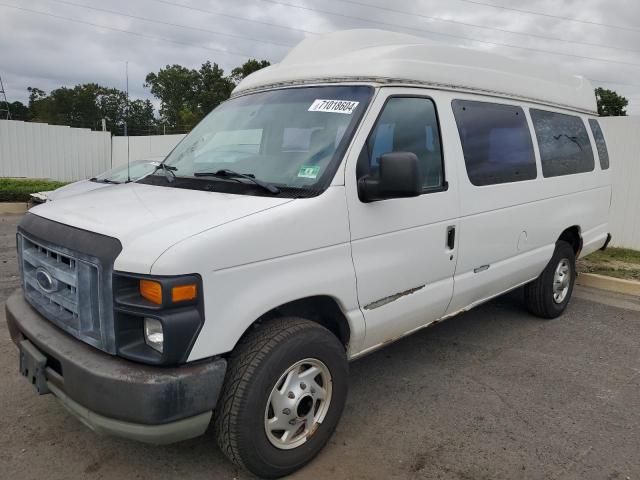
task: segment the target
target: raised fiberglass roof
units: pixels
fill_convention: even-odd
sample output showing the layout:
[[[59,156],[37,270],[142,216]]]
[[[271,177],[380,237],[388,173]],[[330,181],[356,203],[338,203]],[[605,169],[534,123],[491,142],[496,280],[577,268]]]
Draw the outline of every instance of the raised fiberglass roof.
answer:
[[[340,81],[373,81],[385,83],[412,83],[438,88],[468,90],[498,96],[516,98],[588,112],[596,112],[596,101],[593,87],[587,79],[560,71],[556,65],[544,65],[516,60],[486,52],[460,47],[450,47],[420,37],[379,30],[360,29],[341,31],[307,38],[291,50],[281,62],[258,71],[244,79],[234,91],[234,95],[249,91],[278,85]]]

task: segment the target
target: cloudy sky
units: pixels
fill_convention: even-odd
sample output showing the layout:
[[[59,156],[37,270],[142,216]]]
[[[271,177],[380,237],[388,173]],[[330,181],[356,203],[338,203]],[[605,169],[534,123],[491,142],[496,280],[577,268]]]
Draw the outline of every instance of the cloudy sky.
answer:
[[[526,2],[501,0],[393,0],[196,0],[0,0],[0,72],[9,101],[26,101],[28,85],[46,90],[90,81],[124,89],[125,60],[129,62],[130,90],[133,97],[152,98],[143,85],[146,74],[173,63],[196,68],[206,60],[218,63],[227,71],[251,57],[277,62],[298,42],[307,36],[348,28],[379,28],[418,35],[449,44],[466,46],[540,63],[542,68],[560,68],[586,76],[596,85],[616,90],[630,100],[629,114],[640,115],[640,3],[636,0],[530,0]]]

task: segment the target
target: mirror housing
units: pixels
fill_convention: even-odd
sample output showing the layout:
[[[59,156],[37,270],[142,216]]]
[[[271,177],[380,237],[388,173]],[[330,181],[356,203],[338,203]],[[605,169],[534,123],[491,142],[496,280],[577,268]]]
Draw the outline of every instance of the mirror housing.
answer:
[[[422,192],[422,178],[420,174],[420,166],[417,156],[411,152],[392,152],[381,155],[379,159],[379,172],[377,176],[366,175],[358,180],[358,193],[360,200],[366,203],[388,199],[414,197],[419,196]]]

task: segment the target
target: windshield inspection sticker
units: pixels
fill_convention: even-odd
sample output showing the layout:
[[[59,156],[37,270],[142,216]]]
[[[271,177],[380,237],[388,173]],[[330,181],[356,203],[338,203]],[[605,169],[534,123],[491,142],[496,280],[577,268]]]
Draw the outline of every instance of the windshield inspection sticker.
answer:
[[[320,166],[301,166],[297,175],[299,178],[303,178],[316,179],[318,175],[320,170]]]
[[[307,111],[316,112],[326,112],[333,113],[352,114],[360,102],[354,101],[320,99],[316,99]]]

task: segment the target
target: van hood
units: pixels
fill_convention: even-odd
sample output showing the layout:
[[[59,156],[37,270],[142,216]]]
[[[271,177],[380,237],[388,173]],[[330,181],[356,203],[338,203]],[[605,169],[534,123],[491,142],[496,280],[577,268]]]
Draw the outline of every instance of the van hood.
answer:
[[[90,191],[113,186],[112,184],[95,182],[88,180],[82,180],[80,181],[69,184],[47,193],[46,197],[49,201],[62,199],[70,196],[82,194]]]
[[[232,194],[129,183],[96,190],[47,203],[33,208],[30,213],[64,224],[116,238],[122,243],[123,250],[116,262],[115,269],[136,273],[149,273],[154,262],[162,253],[179,241],[202,232],[274,207],[293,201],[293,199]]]

